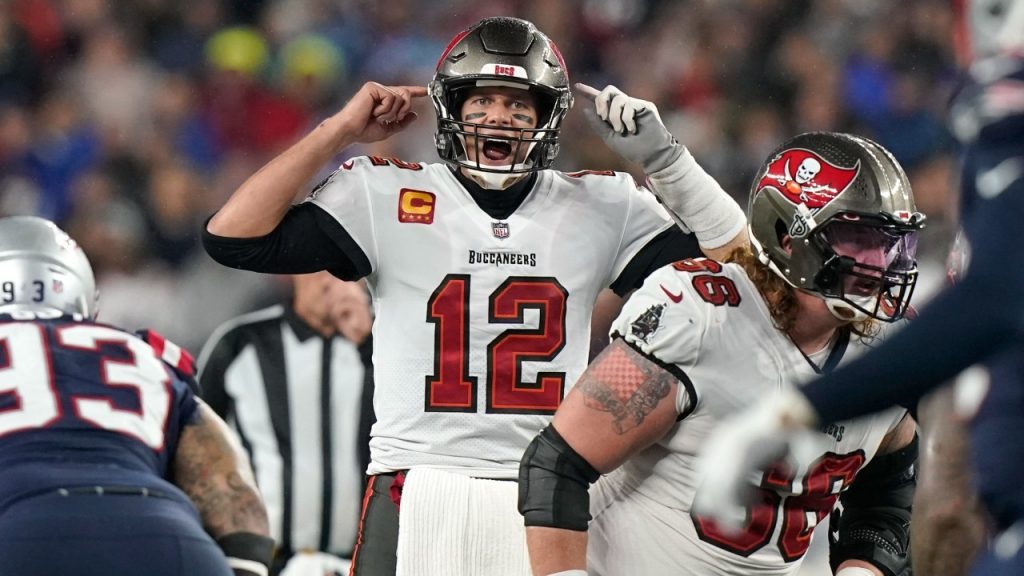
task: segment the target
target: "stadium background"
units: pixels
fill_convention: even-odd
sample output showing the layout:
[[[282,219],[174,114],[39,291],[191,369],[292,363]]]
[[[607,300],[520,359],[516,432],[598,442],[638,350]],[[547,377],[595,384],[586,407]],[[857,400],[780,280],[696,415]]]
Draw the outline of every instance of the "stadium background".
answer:
[[[282,279],[229,270],[212,262],[201,249],[198,233],[204,221],[251,172],[339,107],[365,81],[426,85],[445,43],[459,30],[486,15],[512,15],[531,19],[560,45],[574,80],[600,87],[611,82],[632,95],[656,102],[671,130],[744,206],[751,176],[768,152],[791,134],[814,130],[852,131],[874,138],[892,151],[909,173],[919,207],[930,218],[920,246],[924,272],[919,305],[939,282],[955,215],[955,146],[944,124],[947,101],[956,83],[948,0],[303,0],[0,0],[0,214],[36,214],[56,220],[82,243],[96,270],[101,293],[100,319],[130,328],[151,326],[195,353],[221,321],[283,297],[291,285]],[[564,129],[558,168],[627,168],[584,126],[578,102]],[[425,99],[418,108],[421,118],[408,133],[388,142],[346,150],[345,155],[373,154],[433,161],[433,113]],[[823,574],[821,539],[803,575]]]

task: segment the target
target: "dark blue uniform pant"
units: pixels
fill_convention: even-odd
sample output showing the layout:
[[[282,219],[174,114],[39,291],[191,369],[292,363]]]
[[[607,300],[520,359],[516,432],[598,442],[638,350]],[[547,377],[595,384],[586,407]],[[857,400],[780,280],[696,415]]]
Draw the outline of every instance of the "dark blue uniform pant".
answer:
[[[74,494],[66,496],[53,493],[17,502],[0,515],[0,576],[134,576],[142,574],[149,576],[233,576],[218,546],[204,531],[194,509],[179,501],[168,498],[137,495]]]

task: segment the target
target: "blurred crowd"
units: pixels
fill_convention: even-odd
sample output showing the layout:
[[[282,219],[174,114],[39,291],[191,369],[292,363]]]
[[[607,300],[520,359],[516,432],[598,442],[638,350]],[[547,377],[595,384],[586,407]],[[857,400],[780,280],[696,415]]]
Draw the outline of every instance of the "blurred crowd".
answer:
[[[81,242],[96,269],[101,292],[100,319],[129,327],[151,326],[194,352],[224,319],[279,299],[291,282],[227,269],[212,262],[199,246],[202,223],[251,172],[336,110],[365,81],[426,85],[449,38],[484,15],[514,15],[532,20],[561,46],[572,78],[599,87],[613,83],[632,95],[656,102],[669,127],[744,206],[753,171],[770,150],[796,132],[819,130],[851,131],[874,138],[894,153],[910,175],[920,209],[930,217],[921,248],[926,273],[938,277],[955,216],[955,148],[945,126],[946,107],[957,78],[951,47],[952,20],[947,0],[387,0],[0,0],[0,214],[37,214],[55,220]],[[578,110],[567,119],[557,168],[628,168],[588,130]],[[433,113],[425,100],[415,127],[393,141],[345,151],[435,161]]]

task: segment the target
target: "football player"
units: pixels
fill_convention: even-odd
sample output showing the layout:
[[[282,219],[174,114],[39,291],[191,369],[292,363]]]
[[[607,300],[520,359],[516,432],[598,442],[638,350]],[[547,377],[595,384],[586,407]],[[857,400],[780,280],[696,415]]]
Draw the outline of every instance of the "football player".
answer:
[[[789,443],[805,436],[801,429],[818,427],[899,404],[912,407],[926,393],[975,363],[985,363],[987,376],[962,396],[961,414],[968,416],[977,491],[996,532],[989,550],[982,553],[970,572],[981,576],[1024,573],[1024,495],[1019,480],[1024,460],[1024,353],[1021,324],[1024,313],[1024,265],[1013,248],[1024,240],[1024,228],[1020,225],[1024,204],[1024,2],[1017,0],[986,0],[963,5],[977,36],[975,59],[969,70],[969,80],[952,106],[951,125],[965,147],[961,188],[961,224],[970,248],[970,263],[962,279],[936,297],[905,331],[863,358],[776,401],[762,405],[724,425],[707,448],[706,468],[709,488],[701,505],[711,514],[733,515],[747,492],[743,479],[764,460],[750,455],[786,449]]]
[[[272,552],[265,511],[246,461],[222,420],[194,396],[191,361],[186,352],[151,332],[136,334],[95,322],[97,293],[91,268],[81,248],[52,222],[32,217],[0,218],[0,436],[0,573],[30,576],[52,575],[111,576],[143,573],[156,576],[217,575],[266,576]]]
[[[661,265],[699,253],[697,242],[677,228],[653,195],[624,173],[589,171],[566,173],[550,169],[559,149],[561,124],[574,101],[565,64],[555,44],[528,21],[502,17],[485,19],[455,36],[441,56],[430,87],[364,85],[343,109],[246,181],[208,223],[203,245],[223,264],[264,272],[306,273],[325,269],[345,279],[366,277],[373,296],[377,424],[372,428],[370,478],[353,565],[356,576],[427,574],[529,574],[522,522],[515,509],[515,481],[520,457],[533,435],[547,423],[587,362],[591,316],[598,293],[607,286],[623,296]],[[693,160],[657,120],[646,131],[618,135],[616,148],[658,180],[657,191],[687,220],[704,250],[723,250],[745,234],[743,211]],[[413,100],[430,95],[437,121],[436,146],[443,163],[410,162],[392,158],[366,157],[350,158],[296,207],[291,200],[328,160],[353,143],[380,141],[414,122]]]
[[[838,504],[859,521],[851,533],[842,533],[831,554],[833,569],[844,576],[904,573],[907,562],[907,527],[916,453],[915,424],[904,409],[894,408],[872,417],[842,422],[821,431],[818,444],[759,478],[756,497],[743,512],[741,525],[731,532],[692,508],[698,485],[696,454],[717,421],[786,391],[863,353],[868,345],[885,337],[885,326],[904,317],[916,281],[915,238],[925,219],[916,209],[906,175],[890,154],[875,142],[847,134],[807,133],[789,140],[767,158],[753,184],[748,212],[751,246],[738,249],[723,263],[707,259],[686,259],[656,271],[629,299],[613,326],[613,343],[595,359],[561,405],[551,424],[534,439],[521,462],[519,507],[524,516],[534,574],[686,574],[719,575],[796,573],[817,525]]]

